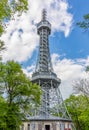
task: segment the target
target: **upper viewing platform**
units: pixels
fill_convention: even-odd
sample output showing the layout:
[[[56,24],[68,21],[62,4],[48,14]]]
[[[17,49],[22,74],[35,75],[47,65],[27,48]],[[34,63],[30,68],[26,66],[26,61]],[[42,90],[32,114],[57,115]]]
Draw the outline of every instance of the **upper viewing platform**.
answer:
[[[47,21],[42,21],[37,24],[37,29],[39,29],[43,27],[46,27],[50,29],[51,31],[51,24]]]
[[[39,31],[43,28],[47,28],[51,34],[51,25],[47,20],[47,16],[46,15],[47,13],[45,9],[43,9],[42,15],[42,19],[37,25],[38,35],[39,33]]]

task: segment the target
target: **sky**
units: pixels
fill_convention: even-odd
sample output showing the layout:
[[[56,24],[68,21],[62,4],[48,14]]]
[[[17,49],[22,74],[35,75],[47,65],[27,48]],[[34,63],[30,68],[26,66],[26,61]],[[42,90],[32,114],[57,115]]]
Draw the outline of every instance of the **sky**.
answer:
[[[20,63],[24,72],[28,76],[31,78],[32,73],[34,72],[38,54],[39,40],[39,36],[37,35],[37,31],[36,24],[40,22],[41,18],[42,10],[44,7],[47,11],[47,18],[51,24],[52,26],[51,34],[49,38],[50,48],[50,50],[54,71],[61,80],[61,84],[59,87],[63,97],[63,99],[70,97],[68,96],[73,93],[73,82],[85,77],[86,76],[85,69],[88,64],[89,66],[89,33],[85,32],[76,25],[76,23],[83,20],[83,15],[89,13],[89,0],[43,0],[45,1],[39,0],[28,0],[29,4],[29,10],[25,13],[23,13],[20,17],[20,15],[16,13],[11,19],[11,20],[6,23],[7,29],[6,27],[6,32],[2,35],[1,39],[4,40],[6,48],[7,48],[6,51],[2,52],[2,57],[4,62],[8,61],[9,60],[14,60]]]

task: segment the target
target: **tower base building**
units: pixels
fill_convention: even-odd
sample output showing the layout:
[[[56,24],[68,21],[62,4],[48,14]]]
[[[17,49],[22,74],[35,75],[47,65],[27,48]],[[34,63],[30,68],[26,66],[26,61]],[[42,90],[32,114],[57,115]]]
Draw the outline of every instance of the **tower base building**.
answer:
[[[51,32],[51,25],[48,20],[47,22],[46,15],[46,10],[44,9],[42,13],[42,20],[37,25],[37,32],[40,37],[40,42],[38,58],[35,71],[32,76],[32,83],[36,83],[41,87],[42,91],[41,103],[40,107],[36,110],[33,110],[33,116],[28,115],[27,120],[25,120],[23,121],[23,125],[21,126],[21,130],[75,130],[75,129],[72,122],[71,117],[70,117],[65,105],[63,101],[59,87],[61,81],[54,72],[52,66],[50,54],[49,47],[49,41],[48,39]]]
[[[72,126],[72,122],[68,120],[60,119],[48,119],[50,120],[42,119],[38,120],[34,119],[29,121],[28,120],[24,122],[23,121],[24,125],[20,128],[23,130],[73,130]]]

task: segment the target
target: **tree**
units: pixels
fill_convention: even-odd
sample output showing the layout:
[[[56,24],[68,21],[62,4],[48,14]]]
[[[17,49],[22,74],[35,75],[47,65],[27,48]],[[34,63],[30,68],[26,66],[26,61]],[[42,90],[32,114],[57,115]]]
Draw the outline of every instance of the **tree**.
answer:
[[[5,21],[10,20],[11,16],[15,14],[17,12],[22,13],[22,12],[27,10],[28,8],[28,0],[10,0],[12,1],[8,0],[0,0],[0,36],[2,34],[5,28],[4,29],[5,25],[4,27],[5,23]]]
[[[75,81],[75,83],[73,85],[74,90],[77,94],[81,93],[86,96],[89,97],[89,79],[85,78],[86,79],[81,79],[77,81]]]
[[[77,24],[79,27],[84,29],[85,31],[89,29],[89,14],[87,14],[83,16],[83,21],[82,22],[78,22]]]
[[[80,94],[80,93],[84,95],[86,98],[89,104],[89,97],[88,99],[89,95],[89,78],[88,80],[89,74],[89,66],[87,66],[85,70],[86,76],[87,77],[79,79],[73,83],[73,88],[76,94]]]
[[[0,52],[4,50],[5,50],[4,43],[3,41],[0,41]],[[1,60],[1,54],[0,56],[0,62]]]
[[[19,12],[20,15],[23,11],[27,11],[28,7],[28,0],[0,0],[0,36],[1,36],[3,32],[4,32],[6,27],[5,24],[6,21],[10,20],[11,17],[17,12]],[[0,52],[3,48],[4,50],[4,45],[2,41],[0,39]]]
[[[3,97],[4,98],[0,98],[0,129],[9,130],[19,130],[19,126],[21,125],[21,120],[25,118],[27,113],[30,113],[32,108],[36,108],[39,105],[40,101],[41,91],[39,86],[35,84],[33,85],[23,72],[20,65],[17,63],[13,61],[8,61],[10,62],[4,63],[6,64],[0,63],[0,89],[1,97]]]
[[[85,96],[81,95],[77,96],[71,95],[68,100],[67,98],[65,101],[65,103],[69,112],[71,116],[73,121],[76,128],[76,130],[88,130],[89,128],[89,104],[88,104]]]
[[[86,98],[89,105],[89,81],[88,76],[89,78],[89,72],[88,74],[89,70],[89,66],[87,66],[85,71],[86,73],[86,77],[84,78],[82,78],[74,82],[73,87],[74,90],[76,94],[80,94],[80,93],[84,95]]]
[[[4,130],[2,129],[7,127],[6,126],[6,122],[4,122],[4,120],[5,118],[7,105],[3,97],[0,96],[0,130]],[[4,126],[5,127],[3,127],[3,126]]]

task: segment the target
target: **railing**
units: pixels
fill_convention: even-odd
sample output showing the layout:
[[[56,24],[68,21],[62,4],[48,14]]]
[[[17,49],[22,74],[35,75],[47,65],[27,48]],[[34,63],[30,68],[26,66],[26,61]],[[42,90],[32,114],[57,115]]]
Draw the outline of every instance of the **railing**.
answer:
[[[48,21],[44,21],[42,22],[41,20],[41,22],[37,24],[37,27],[38,29],[44,26],[44,27],[48,27],[51,31],[51,25]]]
[[[32,80],[39,79],[39,78],[46,79],[53,79],[59,82],[61,81],[59,80],[61,79],[57,78],[56,74],[52,73],[46,73],[48,72],[40,73],[36,72],[38,73],[34,73],[32,77]]]

